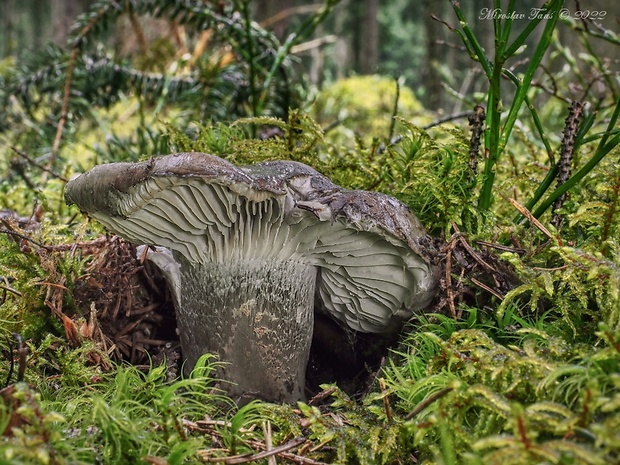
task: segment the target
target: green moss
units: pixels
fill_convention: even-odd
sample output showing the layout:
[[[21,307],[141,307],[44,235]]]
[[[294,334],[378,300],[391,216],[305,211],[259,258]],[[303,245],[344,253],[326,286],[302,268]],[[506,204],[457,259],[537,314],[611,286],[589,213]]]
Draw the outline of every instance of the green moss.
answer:
[[[9,399],[11,403],[0,402],[0,426],[6,426],[10,418],[20,420],[4,433],[0,443],[0,459],[14,463],[37,464],[122,463],[141,463],[147,455],[167,459],[170,464],[182,464],[204,446],[199,438],[189,436],[181,425],[182,419],[196,421],[214,414],[228,401],[213,390],[214,381],[211,377],[215,362],[207,356],[199,361],[189,378],[167,382],[166,366],[152,367],[146,374],[134,367],[118,366],[113,373],[92,373],[88,379],[77,379],[74,372],[65,372],[48,380],[48,387],[41,387],[37,390],[23,383],[14,386]],[[61,358],[74,368],[84,364],[84,357],[81,361],[66,353]]]
[[[416,412],[403,425],[409,430],[415,447],[421,451],[422,463],[434,463],[440,457],[453,454],[454,463],[494,463],[501,460],[516,464],[557,463],[571,457],[579,463],[597,464],[614,463],[620,457],[615,434],[602,429],[602,424],[617,424],[620,410],[615,407],[609,408],[608,398],[617,398],[620,391],[616,379],[619,372],[620,354],[616,346],[620,333],[611,333],[602,325],[599,335],[605,343],[600,347],[567,345],[563,339],[550,337],[543,332],[532,332],[517,346],[503,346],[479,330],[458,330],[445,340],[432,333],[418,333],[410,337],[402,365],[393,364],[386,372],[388,383],[399,400],[398,406],[403,413]]]
[[[323,128],[334,126],[327,133],[327,140],[338,145],[353,146],[356,138],[360,138],[366,146],[371,145],[373,138],[383,140],[389,137],[397,91],[397,85],[395,81],[386,77],[374,75],[372,76],[356,76],[341,80],[322,90],[311,107],[311,115]],[[400,86],[398,102],[397,115],[420,126],[431,121],[430,118],[411,90],[404,86]]]

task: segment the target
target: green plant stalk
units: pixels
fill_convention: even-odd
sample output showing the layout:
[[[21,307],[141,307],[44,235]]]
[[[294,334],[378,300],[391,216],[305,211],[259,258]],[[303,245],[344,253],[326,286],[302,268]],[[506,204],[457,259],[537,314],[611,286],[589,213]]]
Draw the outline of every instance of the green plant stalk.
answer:
[[[502,55],[496,52],[504,47],[501,47],[507,43],[501,39],[503,39],[503,31],[501,19],[500,15],[493,15],[494,35],[494,46],[496,53],[495,57],[495,61],[497,61],[497,57]],[[493,0],[494,11],[495,10],[501,11],[501,0]],[[512,21],[511,16],[508,12],[507,18],[504,20],[507,26],[506,29],[510,29],[509,25]],[[506,11],[510,12],[509,7]]]
[[[609,136],[613,136],[620,133],[620,129],[616,129],[609,132],[605,131],[605,132],[596,133],[582,140],[582,144],[588,143],[600,138],[607,133]]]
[[[533,214],[535,218],[540,218],[545,211],[549,208],[558,197],[569,190],[585,177],[616,145],[620,144],[620,133],[613,138],[609,144],[601,149],[596,151],[595,155],[576,173],[549,195],[545,200],[536,210]]]
[[[603,137],[607,132],[598,133],[586,138],[585,136],[590,130],[594,123],[595,117],[598,111],[594,110],[585,117],[578,130],[575,139],[574,152],[578,151],[581,145]],[[618,132],[616,129],[612,133]]]
[[[499,156],[499,148],[501,125],[502,102],[500,96],[500,83],[502,63],[496,62],[493,75],[490,81],[491,87],[488,94],[488,101],[487,106],[490,110],[489,126],[487,126],[488,136],[488,145],[486,145],[488,152],[484,167],[483,182],[480,194],[478,206],[483,210],[488,210],[491,202],[492,194],[492,189],[495,177],[495,172],[494,168]],[[500,70],[496,75],[495,70]]]
[[[615,45],[620,45],[620,36],[613,32],[614,31],[607,30],[603,33],[592,30],[588,30],[586,31],[575,27],[575,30],[586,33],[593,37],[601,39]],[[568,24],[573,25],[568,21],[564,21]]]
[[[559,171],[557,164],[556,163],[547,173],[547,174],[543,180],[538,186],[535,192],[530,200],[525,204],[525,208],[530,211],[531,211],[536,204],[552,184],[557,175]],[[523,215],[519,214],[513,220],[514,223],[519,223],[524,219]]]
[[[505,21],[504,26],[501,32],[501,40],[504,49],[509,40],[511,30],[513,22],[513,17],[511,14]],[[509,0],[509,3],[507,9],[508,12],[515,12],[515,0]],[[498,0],[496,3],[498,7],[501,7],[501,4]],[[507,53],[504,51],[505,56],[511,56],[512,54]]]
[[[485,144],[488,151],[484,168],[483,183],[479,199],[479,205],[486,211],[490,205],[491,193],[491,189],[494,183],[495,175],[494,167],[496,163],[499,154],[498,147],[500,139],[502,105],[501,96],[501,75],[505,60],[503,51],[506,45],[506,41],[502,39],[506,30],[509,30],[512,22],[511,18],[506,20],[506,27],[502,30],[502,25],[498,14],[494,19],[495,49],[495,56],[491,76],[489,76],[489,81],[490,87],[487,98],[487,109],[490,109],[490,116],[485,139]],[[501,4],[499,0],[494,0],[494,9],[501,12]],[[513,9],[508,11],[514,11],[514,4],[510,3]],[[508,18],[513,17],[509,13]]]
[[[524,29],[517,37],[510,46],[508,46],[504,52],[506,59],[516,54],[521,46],[525,43],[526,39],[530,36],[533,31],[543,19],[541,16],[537,16],[537,17],[530,20],[527,25]]]
[[[490,84],[489,100],[491,111],[490,125],[489,152],[485,165],[483,180],[478,205],[481,210],[489,210],[492,199],[492,192],[495,176],[495,166],[507,144],[520,110],[526,98],[529,87],[535,72],[538,68],[547,49],[551,42],[553,32],[557,23],[560,9],[563,5],[563,0],[552,0],[540,12],[541,18],[544,14],[549,16],[539,44],[536,48],[513,100],[504,125],[501,125],[501,100],[499,96],[499,90],[503,64],[510,56],[504,53],[503,48],[504,44],[496,42],[496,58],[493,73]],[[512,46],[508,50],[515,50],[519,49]],[[524,40],[519,35],[518,40]]]
[[[617,100],[616,106],[608,124],[607,129],[603,135],[600,142],[597,148],[597,152],[602,146],[606,146],[608,139],[611,134],[615,129],[617,125],[618,120],[620,117],[620,100]],[[614,136],[614,138],[618,138]]]
[[[490,86],[487,98],[487,109],[490,109],[490,117],[485,136],[485,144],[488,151],[484,168],[483,181],[479,202],[487,206],[483,208],[487,210],[490,203],[491,193],[491,187],[493,186],[495,175],[494,167],[497,161],[498,151],[498,147],[500,139],[501,117],[502,110],[501,91],[501,75],[503,67],[505,61],[503,52],[507,41],[502,39],[507,30],[509,34],[512,19],[506,20],[506,27],[502,28],[500,17],[494,17],[495,51],[495,57],[490,76],[487,72]],[[499,0],[494,0],[494,9],[501,10],[501,4]],[[512,1],[509,7],[515,8]],[[511,18],[512,14],[507,16]]]
[[[524,101],[531,114],[536,129],[548,155],[548,159],[552,165],[554,162],[554,154],[548,138],[545,133],[542,122],[534,106],[526,93]],[[508,77],[518,88],[522,85],[519,79],[510,69],[504,69],[504,75]]]
[[[552,0],[551,4],[547,9],[543,8],[544,12],[551,16],[546,25],[539,43],[535,50],[524,76],[521,85],[518,89],[512,104],[502,132],[502,136],[499,148],[501,154],[507,143],[517,118],[520,109],[526,97],[531,82],[535,72],[537,70],[544,55],[551,42],[553,32],[557,23],[560,8],[563,6],[564,0]]]
[[[574,186],[582,179],[615,147],[620,144],[620,133],[616,133],[610,140],[609,137],[620,116],[620,101],[618,101],[608,125],[607,130],[601,139],[593,156],[583,167],[549,195],[545,200],[533,213],[534,217],[538,218],[552,205],[555,200]]]
[[[491,64],[484,50],[478,41],[475,35],[469,26],[460,6],[459,2],[455,0],[451,0],[451,4],[460,23],[463,33],[467,40],[466,47],[474,51],[476,57],[481,64],[486,75],[490,79],[493,73]]]
[[[601,238],[603,243],[603,251],[606,251],[608,249],[609,245],[607,241],[609,237],[609,231],[613,222],[615,214],[617,210],[618,202],[620,195],[620,176],[618,176],[615,184],[612,190],[612,201],[611,201],[604,221],[603,230]]]

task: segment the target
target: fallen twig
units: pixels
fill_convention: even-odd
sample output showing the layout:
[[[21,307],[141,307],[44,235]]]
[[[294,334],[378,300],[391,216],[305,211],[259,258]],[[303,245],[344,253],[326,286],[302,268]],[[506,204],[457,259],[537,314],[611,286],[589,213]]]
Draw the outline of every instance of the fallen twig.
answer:
[[[205,462],[219,462],[228,465],[247,463],[279,455],[284,452],[299,446],[307,440],[306,438],[296,438],[280,446],[252,454],[246,454],[227,457],[210,457],[210,450],[198,451],[198,453]],[[258,443],[261,448],[267,447],[264,444],[253,441],[253,445],[255,448]],[[310,461],[302,462],[297,463],[311,463]]]
[[[308,401],[308,405],[312,405],[317,403],[332,395],[336,390],[335,386],[325,389],[320,392],[313,397]]]
[[[19,291],[7,285],[0,284],[0,289],[7,291],[19,297],[23,296],[21,295],[23,294]]]
[[[447,247],[446,264],[445,275],[446,289],[448,300],[448,302],[452,318],[456,321],[458,318],[456,308],[454,300],[454,294],[452,290],[452,279],[451,275],[452,271],[452,253],[457,243],[456,233],[452,237]]]
[[[497,270],[492,266],[483,260],[477,253],[470,245],[465,238],[461,233],[457,225],[453,222],[453,227],[458,234],[457,239],[463,246],[473,259],[489,272],[497,273]]]
[[[472,283],[492,294],[496,297],[503,301],[504,297],[504,296],[498,292],[475,278],[471,277],[470,279]]]
[[[392,412],[391,408],[388,395],[389,395],[387,387],[384,378],[378,378],[378,382],[382,393],[382,398],[384,409],[386,416],[388,422],[392,422],[393,418]]]
[[[520,255],[524,255],[526,252],[526,250],[521,248],[515,248],[510,246],[506,246],[501,244],[489,242],[481,240],[476,240],[475,243],[479,245],[507,252],[511,252]]]
[[[273,445],[271,425],[270,421],[265,421],[267,422],[263,422],[263,431],[265,439],[266,452],[271,452],[273,449]],[[268,465],[277,465],[276,458],[275,460],[275,454],[268,457]]]
[[[410,420],[427,407],[434,402],[442,397],[446,395],[454,389],[453,387],[446,387],[431,395],[423,401],[416,405],[416,406],[405,418],[406,420]]]
[[[508,198],[509,201],[513,206],[516,209],[533,225],[537,228],[545,235],[550,239],[558,242],[558,245],[563,246],[562,240],[559,237],[555,238],[543,224],[537,219],[533,215],[529,210],[512,198]]]
[[[26,235],[11,229],[0,229],[0,233],[10,235],[18,238],[28,242],[38,247],[46,250],[50,250],[50,247],[43,244],[37,241]]]
[[[49,168],[39,163],[34,159],[24,152],[20,150],[13,146],[10,146],[12,150],[21,157],[25,159],[31,164],[41,170],[66,183],[70,180],[56,173]]]
[[[432,122],[422,127],[422,129],[427,130],[444,123],[447,122],[462,118],[469,117],[473,113],[470,111],[465,111],[459,112],[453,114],[447,115]]]

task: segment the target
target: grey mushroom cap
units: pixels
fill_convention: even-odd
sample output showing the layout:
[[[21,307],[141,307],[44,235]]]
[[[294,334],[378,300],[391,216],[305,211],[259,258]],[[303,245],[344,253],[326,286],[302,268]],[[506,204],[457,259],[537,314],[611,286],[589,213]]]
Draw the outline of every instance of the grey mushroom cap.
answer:
[[[437,286],[438,272],[432,261],[432,250],[429,239],[419,221],[404,204],[385,194],[343,189],[307,165],[290,161],[272,161],[239,168],[213,155],[198,153],[180,153],[155,158],[141,163],[115,163],[97,166],[67,184],[65,194],[68,203],[76,205],[111,231],[135,243],[164,247],[189,263],[218,263],[248,260],[298,261],[317,267],[316,305],[354,330],[377,333],[388,332],[431,302]]]

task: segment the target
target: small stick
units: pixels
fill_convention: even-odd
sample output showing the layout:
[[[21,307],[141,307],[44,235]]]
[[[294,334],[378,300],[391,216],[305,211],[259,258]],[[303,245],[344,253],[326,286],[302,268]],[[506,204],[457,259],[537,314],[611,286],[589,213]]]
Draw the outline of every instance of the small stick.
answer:
[[[444,123],[452,121],[458,119],[467,117],[471,117],[472,113],[471,111],[463,111],[444,116],[436,120],[429,124],[422,126],[422,129],[427,130]]]
[[[60,180],[66,183],[70,181],[68,179],[56,173],[49,168],[39,163],[34,159],[26,153],[18,149],[14,146],[10,146],[12,150],[21,157],[25,159],[34,166]]]
[[[265,448],[266,452],[270,452],[273,448],[272,434],[271,429],[271,425],[270,421],[265,421],[262,426],[265,438]],[[272,455],[267,458],[268,465],[277,465],[277,463],[275,455]]]
[[[34,240],[28,236],[20,233],[16,231],[9,229],[0,229],[0,233],[9,235],[17,237],[25,241],[29,242],[38,247],[46,250],[50,250],[50,247],[43,244]]]
[[[406,420],[410,420],[427,407],[434,402],[444,396],[450,392],[455,388],[451,387],[446,387],[433,394],[423,401],[416,405],[416,406],[405,418]]]
[[[516,253],[517,254],[522,255],[526,253],[526,250],[520,248],[516,248],[495,243],[493,243],[481,240],[475,240],[476,244],[487,247],[492,248],[503,251]]]
[[[21,335],[15,332],[13,335],[16,340],[17,340],[18,344],[19,363],[18,368],[17,382],[23,382],[24,378],[26,366],[26,360],[28,352],[27,348],[24,344]]]
[[[512,198],[508,198],[509,201],[522,215],[526,217],[528,221],[532,224],[551,240],[556,240],[546,227],[537,219],[533,215],[529,210]],[[558,243],[561,247],[563,244],[561,238],[557,238]]]
[[[384,378],[378,378],[378,382],[382,393],[382,397],[384,408],[388,422],[392,422],[393,417],[389,400],[388,396],[387,387]]]
[[[326,389],[325,389],[317,394],[308,401],[308,405],[312,405],[323,400],[324,399],[330,396],[336,391],[336,387],[331,387]]]
[[[219,457],[207,457],[203,456],[202,459],[208,462],[220,462],[226,465],[232,465],[252,462],[277,455],[289,450],[298,446],[307,440],[306,438],[299,438],[291,440],[287,443],[269,450],[262,451],[254,454],[247,454],[234,456],[225,458]],[[264,445],[260,444],[263,448]]]
[[[9,354],[7,358],[11,359],[10,360],[10,364],[8,373],[4,386],[2,390],[3,390],[8,387],[13,374],[15,362],[14,364],[13,347],[11,340],[7,337],[6,338],[6,339],[9,350],[8,349]]]
[[[10,287],[11,286],[0,284],[0,289],[10,292],[15,295],[19,297],[23,296],[21,295],[23,294],[19,291]]]
[[[287,451],[283,451],[276,454],[280,457],[287,460],[292,461],[301,465],[329,465],[324,462],[319,461],[311,459],[301,455],[292,453]],[[249,441],[250,445],[257,448],[264,448],[264,444],[254,441]],[[298,440],[307,439],[303,437]],[[303,444],[302,440],[299,444]]]
[[[491,265],[485,262],[469,244],[462,235],[457,239],[463,246],[473,259],[489,272],[497,273],[497,270]]]
[[[497,270],[492,266],[484,261],[471,246],[467,241],[460,231],[457,225],[453,221],[452,225],[457,234],[455,237],[463,246],[473,259],[484,268],[488,271],[492,272],[497,273]]]
[[[456,309],[454,301],[454,295],[452,291],[452,280],[451,276],[452,260],[452,252],[456,245],[457,241],[456,235],[459,233],[455,233],[447,247],[446,263],[445,278],[446,284],[446,288],[451,315],[454,320],[457,320],[457,316]]]
[[[503,300],[504,298],[505,297],[498,292],[475,278],[470,278],[470,279],[474,284],[492,294],[501,300]]]
[[[398,113],[398,107],[400,96],[400,84],[399,79],[395,79],[396,88],[396,92],[394,101],[394,105],[391,117],[391,121],[389,130],[388,141],[391,141],[393,137],[395,126],[396,121],[396,117]]]
[[[85,27],[80,30],[73,43],[65,75],[64,87],[60,113],[56,133],[53,142],[51,154],[47,165],[50,170],[53,165],[57,157],[63,133],[69,114],[69,108],[74,69],[85,38],[93,29],[101,18],[105,16],[109,8],[113,8],[112,4],[104,6],[98,10],[96,15],[87,23]],[[47,181],[44,178],[43,185]]]

